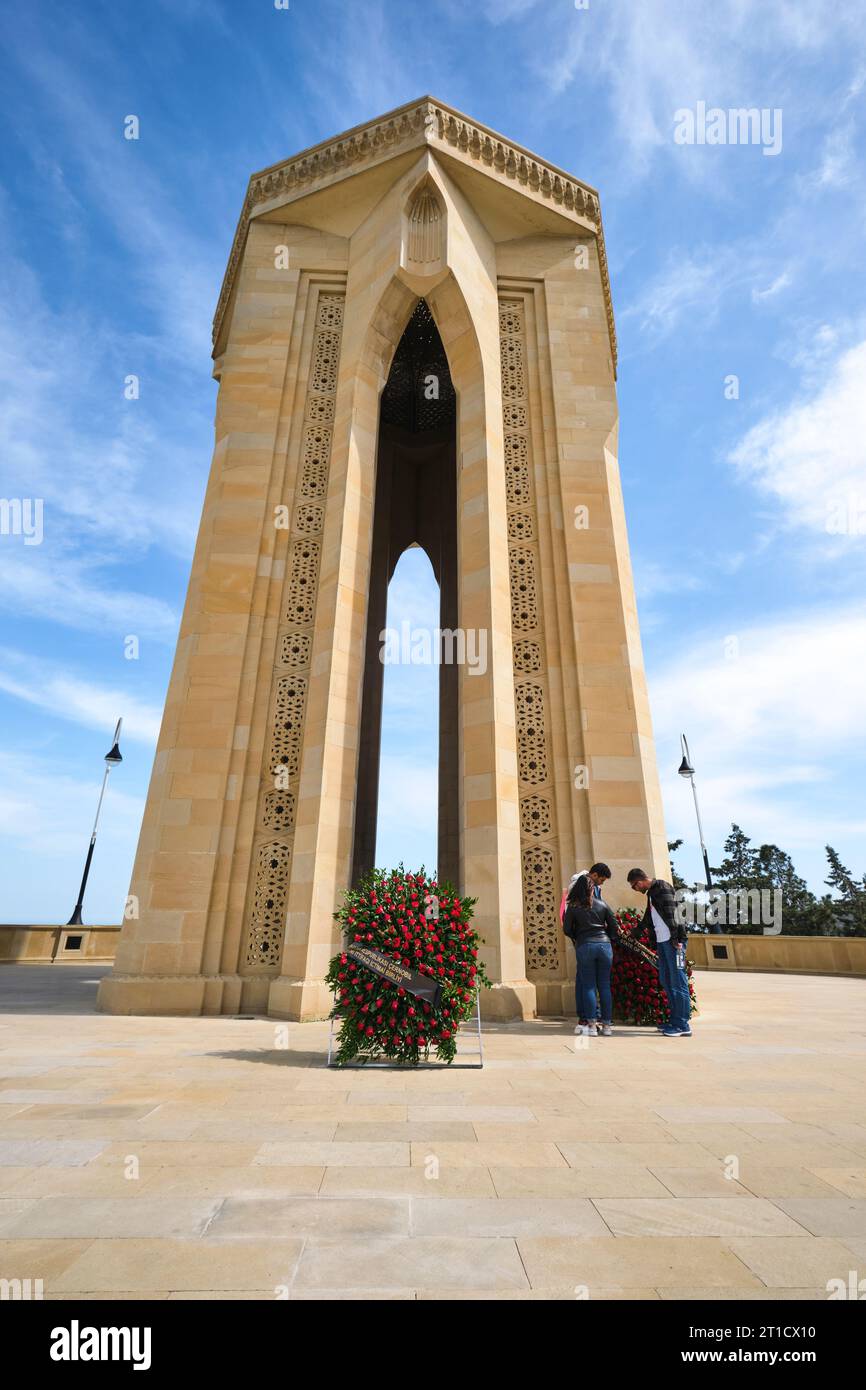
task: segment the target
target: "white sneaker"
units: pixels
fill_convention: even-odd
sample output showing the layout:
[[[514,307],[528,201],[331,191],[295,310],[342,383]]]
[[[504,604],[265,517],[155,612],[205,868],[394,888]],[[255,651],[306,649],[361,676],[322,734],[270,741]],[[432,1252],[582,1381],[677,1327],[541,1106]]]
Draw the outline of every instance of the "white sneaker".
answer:
[[[579,1031],[582,1034],[586,1036],[593,1037],[598,1036],[597,1028],[595,1023],[591,1023],[589,1024],[580,1026]]]
[[[608,1037],[612,1036],[612,1028],[610,1024],[602,1024],[601,1029],[601,1036]]]

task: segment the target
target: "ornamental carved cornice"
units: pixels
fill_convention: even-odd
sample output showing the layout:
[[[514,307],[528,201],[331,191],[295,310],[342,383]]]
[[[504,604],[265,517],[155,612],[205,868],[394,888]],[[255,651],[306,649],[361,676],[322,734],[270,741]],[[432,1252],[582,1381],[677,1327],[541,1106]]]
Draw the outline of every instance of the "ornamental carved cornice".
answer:
[[[593,188],[450,107],[428,96],[251,176],[238,223],[214,318],[213,339],[217,340],[233,290],[243,252],[249,223],[257,208],[272,202],[290,201],[409,149],[426,145],[459,154],[465,161],[512,183],[529,196],[569,216],[596,236],[614,367],[616,363],[616,339],[608,269],[598,194]]]

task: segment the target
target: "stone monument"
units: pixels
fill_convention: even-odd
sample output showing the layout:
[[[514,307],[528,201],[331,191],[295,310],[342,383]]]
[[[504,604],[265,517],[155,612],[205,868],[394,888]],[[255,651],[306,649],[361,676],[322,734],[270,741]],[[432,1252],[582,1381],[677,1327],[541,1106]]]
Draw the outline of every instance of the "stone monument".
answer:
[[[473,897],[492,989],[482,999],[487,1015],[513,1019],[568,1010],[573,1001],[573,952],[561,933],[557,905],[571,872],[601,858],[613,868],[612,903],[633,863],[668,874],[668,859],[617,460],[616,342],[598,194],[579,180],[432,98],[423,98],[251,177],[215,317],[216,444],[131,886],[133,909],[98,1000],[106,1012],[169,1014],[261,1013],[294,1021],[324,1017],[331,1003],[322,978],[337,943],[333,913],[344,889],[374,863],[382,696],[380,641],[389,578],[406,545],[424,546],[440,585],[442,629],[459,658],[440,665],[439,874]],[[487,660],[471,668],[459,659],[460,642],[483,633]]]

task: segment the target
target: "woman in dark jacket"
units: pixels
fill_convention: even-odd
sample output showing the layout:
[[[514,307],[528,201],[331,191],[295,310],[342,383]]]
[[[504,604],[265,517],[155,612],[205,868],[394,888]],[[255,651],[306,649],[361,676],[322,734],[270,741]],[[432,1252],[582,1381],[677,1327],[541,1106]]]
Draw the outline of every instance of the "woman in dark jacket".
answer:
[[[597,990],[601,1014],[600,1032],[602,1036],[612,1036],[612,997],[610,984],[613,958],[612,942],[619,931],[617,920],[608,906],[600,899],[593,899],[588,906],[583,904],[576,882],[570,889],[566,902],[564,925],[565,934],[574,941],[583,993],[582,1017],[588,1021],[580,1026],[580,1032],[588,1036],[597,1036],[600,1030],[595,1021]]]

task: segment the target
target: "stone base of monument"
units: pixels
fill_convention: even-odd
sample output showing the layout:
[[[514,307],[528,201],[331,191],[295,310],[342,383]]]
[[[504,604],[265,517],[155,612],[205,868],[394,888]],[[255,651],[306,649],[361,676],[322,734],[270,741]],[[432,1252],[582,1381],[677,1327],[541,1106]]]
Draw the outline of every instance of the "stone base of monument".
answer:
[[[502,1021],[525,1021],[535,1017],[537,1010],[536,985],[526,979],[495,983],[481,992],[481,1014],[483,1019]]]

